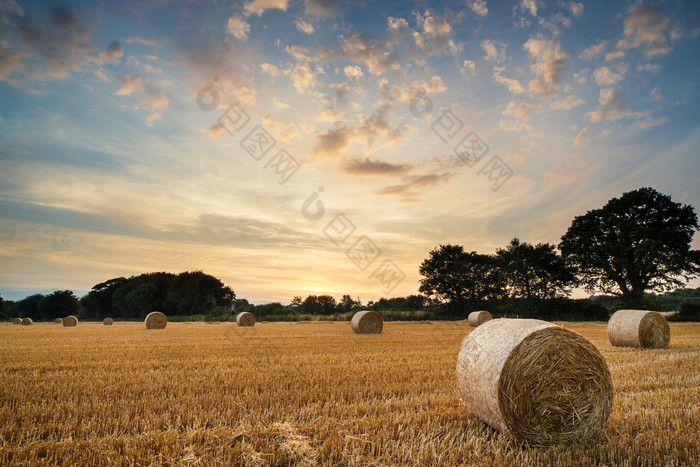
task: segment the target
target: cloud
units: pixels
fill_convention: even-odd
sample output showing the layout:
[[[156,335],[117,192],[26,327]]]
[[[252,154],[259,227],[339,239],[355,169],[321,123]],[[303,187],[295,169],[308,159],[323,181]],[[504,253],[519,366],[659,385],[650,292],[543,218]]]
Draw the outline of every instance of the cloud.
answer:
[[[381,140],[385,143],[391,143],[401,138],[403,134],[402,128],[393,128],[387,119],[391,106],[387,101],[380,101],[375,111],[369,115],[361,117],[359,126],[351,126],[344,124],[336,124],[334,128],[329,129],[315,136],[317,142],[312,152],[312,160],[332,160],[346,155],[347,150],[352,143],[364,143],[368,149],[373,147],[376,142]]]
[[[567,110],[576,107],[585,103],[583,100],[573,95],[570,95],[565,98],[561,100],[552,103],[551,108],[556,110],[560,109],[561,110]]]
[[[124,39],[124,43],[131,44],[136,43],[138,44],[155,47],[158,47],[159,45],[156,41],[151,39],[134,36]]]
[[[593,75],[594,79],[599,86],[610,86],[615,84],[622,80],[623,78],[622,74],[613,72],[611,69],[606,66],[604,66],[594,71]]]
[[[552,40],[551,41],[538,34],[536,37],[531,37],[523,46],[524,50],[532,57],[536,59],[536,63],[532,67],[532,71],[539,77],[529,82],[529,91],[543,98],[548,98],[555,94],[560,85],[565,64],[565,59],[570,56],[562,48],[560,42]]]
[[[447,89],[444,85],[441,77],[435,75],[426,83],[421,83],[423,88],[430,94],[435,94],[443,92]]]
[[[115,95],[138,95],[142,100],[145,106],[153,110],[164,108],[168,106],[169,102],[162,91],[157,89],[151,82],[144,78],[134,77],[130,75],[124,75],[117,78],[122,85]]]
[[[590,128],[586,126],[579,132],[573,140],[574,145],[579,146],[585,144],[589,139],[588,133],[589,129]]]
[[[428,188],[446,183],[456,174],[450,173],[445,173],[439,174],[435,173],[433,174],[427,174],[408,176],[403,178],[403,183],[385,187],[377,192],[375,193],[378,195],[399,195],[414,200],[416,195],[415,190],[419,188]]]
[[[493,41],[487,39],[481,42],[481,47],[486,54],[484,59],[488,61],[496,61],[501,64],[505,59],[505,50],[506,44],[500,43],[501,48],[500,53]]]
[[[670,47],[665,35],[670,23],[669,18],[665,17],[658,7],[646,5],[639,6],[631,6],[628,11],[628,15],[624,22],[624,38],[619,41],[616,48],[623,51],[630,48],[644,45],[645,50],[645,56],[650,57],[657,55],[664,55],[670,52]]]
[[[692,29],[691,34],[692,38],[694,38],[694,39],[700,36],[700,27],[694,27],[696,28]]]
[[[605,60],[606,62],[617,59],[625,57],[625,52],[621,51],[617,50],[619,51],[610,52],[606,54],[605,55]]]
[[[92,36],[70,5],[56,4],[39,11],[48,13],[45,17],[38,18],[26,13],[13,2],[2,4],[2,40],[0,40],[0,80],[34,94],[45,94],[31,87],[31,83],[65,79],[74,71],[80,71],[107,57],[100,58],[89,54],[96,49],[90,44]]]
[[[664,100],[665,99],[659,87],[658,86],[653,88],[650,92],[650,98],[654,101],[659,102]]]
[[[528,12],[531,16],[537,17],[538,9],[544,4],[539,0],[521,0],[518,5],[519,9],[523,12]]]
[[[246,41],[248,39],[250,32],[250,24],[239,14],[235,14],[228,20],[227,27],[227,32],[236,38],[242,41]]]
[[[501,114],[513,117],[521,120],[526,121],[534,114],[538,112],[541,108],[541,104],[534,102],[516,101],[512,101],[508,103],[506,108]]]
[[[114,64],[118,64],[123,56],[124,54],[122,44],[116,40],[111,41],[106,49],[98,54],[98,57],[94,60],[99,66],[105,63]]]
[[[661,68],[661,66],[657,64],[645,63],[647,64],[638,64],[636,69],[638,70],[636,71],[646,71],[651,73],[655,73],[659,71]]]
[[[518,80],[508,78],[501,75],[501,74],[506,68],[502,66],[500,67],[496,66],[493,70],[493,76],[496,81],[506,86],[511,93],[516,94],[521,94],[525,92],[525,88],[522,86]]]
[[[637,127],[641,129],[645,129],[651,127],[664,125],[667,122],[668,118],[664,116],[664,117],[655,118],[649,117],[636,123]]]
[[[211,126],[208,131],[209,135],[215,138],[217,137],[226,130],[225,126],[221,123],[218,123]]]
[[[270,75],[271,77],[275,77],[280,75],[280,71],[277,66],[274,65],[266,62],[265,62],[260,65],[261,70],[266,73]]]
[[[464,60],[463,64],[460,70],[460,73],[466,76],[468,74],[472,76],[474,75],[476,71],[476,67],[475,62],[468,60]]]
[[[607,44],[607,42],[603,40],[599,40],[596,44],[591,45],[582,51],[579,56],[581,58],[589,59],[594,57],[600,54],[603,50]]]
[[[343,156],[352,141],[354,137],[354,132],[353,128],[343,125],[328,130],[315,136],[317,143],[312,152],[312,159],[321,160],[331,160]]]
[[[574,2],[570,2],[569,5],[569,9],[575,17],[579,17],[582,13],[584,9],[584,5],[582,3]]]
[[[305,8],[306,13],[314,16],[318,18],[319,17],[332,16],[336,11],[336,2],[332,0],[304,0]]]
[[[360,66],[351,66],[349,65],[344,67],[344,71],[345,75],[349,78],[352,83],[356,85],[361,86],[363,82],[364,74]]]
[[[303,32],[307,34],[311,34],[315,31],[313,25],[304,21],[300,18],[299,18],[295,21],[295,25],[299,31]]]
[[[271,131],[275,134],[275,136],[284,141],[288,141],[294,138],[302,136],[298,127],[292,122],[282,122],[278,121],[269,115],[265,115],[263,118],[263,124]]]
[[[316,75],[307,64],[301,64],[296,66],[292,69],[288,70],[291,81],[296,90],[302,95],[307,90],[314,87],[316,83]]]
[[[476,14],[480,16],[485,16],[488,12],[487,4],[485,0],[468,0],[467,4],[470,9]]]
[[[423,15],[415,11],[417,26],[422,29],[422,35],[414,30],[414,38],[418,46],[423,50],[428,50],[428,45],[424,39],[425,37],[435,52],[440,52],[449,47],[449,52],[455,54],[461,50],[460,45],[456,43],[450,38],[454,30],[446,20],[441,20],[431,16],[430,12],[426,11]]]
[[[246,16],[254,15],[261,16],[266,10],[273,9],[280,9],[286,11],[289,0],[251,0],[244,5],[243,9]]]
[[[274,98],[272,99],[275,106],[280,109],[285,109],[289,108],[289,104],[286,103],[278,100]]]
[[[349,175],[356,176],[386,176],[403,174],[411,169],[410,164],[395,164],[378,160],[374,161],[369,158],[363,159],[353,159],[351,160],[343,166],[343,172]]]
[[[145,120],[146,125],[150,127],[154,126],[156,122],[164,122],[164,120],[161,112],[152,112]]]
[[[600,90],[599,100],[600,106],[593,112],[586,113],[591,122],[613,121],[628,116],[643,116],[647,113],[643,112],[633,113],[629,110],[625,101],[625,96],[623,92],[617,89],[604,88]]]

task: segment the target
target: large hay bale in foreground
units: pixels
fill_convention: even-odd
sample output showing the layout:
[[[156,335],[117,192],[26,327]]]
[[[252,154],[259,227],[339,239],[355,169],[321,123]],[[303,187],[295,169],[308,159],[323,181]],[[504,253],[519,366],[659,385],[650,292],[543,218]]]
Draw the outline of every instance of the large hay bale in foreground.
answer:
[[[167,324],[167,317],[163,313],[155,311],[147,315],[145,322],[147,329],[164,329]]]
[[[351,327],[354,332],[360,334],[381,334],[383,329],[383,321],[380,315],[373,311],[361,311],[356,313],[355,313],[351,321]]]
[[[665,318],[657,312],[642,310],[618,310],[611,317],[608,323],[607,329],[609,340],[613,346],[624,347],[651,348],[667,348],[670,341],[670,328]]]
[[[61,324],[63,322],[62,318],[56,318],[54,321],[55,324]]]
[[[612,380],[604,358],[590,342],[578,334],[547,322],[529,319],[498,319],[489,321],[472,331],[462,344],[457,363],[457,382],[463,402],[475,415],[495,429],[517,440],[544,446],[596,437],[604,426],[611,412],[613,397]]]
[[[32,319],[27,317],[28,318],[25,318],[21,319],[21,325],[31,325],[33,324],[33,320]]]
[[[71,315],[70,315],[62,319],[63,325],[65,327],[73,327],[77,326],[78,322],[78,320],[75,316]]]
[[[492,319],[492,315],[487,311],[473,311],[468,316],[468,322],[471,327],[477,327],[482,324]]]
[[[252,313],[248,312],[240,312],[236,318],[236,322],[238,326],[254,326],[256,321],[255,317]]]
[[[12,321],[13,324],[16,325],[21,325],[22,323],[22,318],[14,318]]]
[[[112,318],[108,317],[104,319],[103,322],[104,325],[113,325],[114,321]]]

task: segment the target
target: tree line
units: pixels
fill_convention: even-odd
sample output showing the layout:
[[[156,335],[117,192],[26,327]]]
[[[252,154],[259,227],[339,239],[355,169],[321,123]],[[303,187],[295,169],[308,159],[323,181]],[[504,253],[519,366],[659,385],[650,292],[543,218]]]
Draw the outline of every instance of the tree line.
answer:
[[[690,249],[693,234],[698,230],[698,220],[692,207],[673,202],[670,197],[662,194],[651,188],[641,188],[612,199],[604,206],[575,218],[558,245],[543,243],[532,245],[513,238],[508,246],[491,255],[465,251],[461,245],[439,245],[420,266],[421,281],[420,292],[441,302],[457,305],[469,302],[507,298],[514,299],[551,299],[567,297],[573,287],[581,286],[591,293],[599,292],[619,297],[625,305],[636,306],[642,305],[646,293],[667,291],[683,286],[686,281],[700,274],[700,251]]]
[[[199,271],[192,271],[175,274],[163,272],[147,273],[127,278],[119,277],[102,282],[92,287],[91,291],[79,300],[71,290],[57,291],[49,295],[35,294],[16,302],[5,302],[3,313],[6,318],[17,317],[29,317],[34,320],[45,321],[76,314],[80,319],[101,319],[108,317],[119,319],[144,319],[147,314],[156,310],[165,312],[169,316],[205,315],[228,308],[236,297],[234,291],[217,278]]]

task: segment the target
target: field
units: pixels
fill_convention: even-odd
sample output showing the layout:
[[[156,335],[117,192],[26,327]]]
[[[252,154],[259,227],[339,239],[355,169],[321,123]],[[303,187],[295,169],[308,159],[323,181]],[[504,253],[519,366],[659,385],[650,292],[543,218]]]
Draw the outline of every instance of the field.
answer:
[[[477,420],[460,402],[455,379],[456,360],[463,337],[470,331],[467,323],[385,323],[383,335],[354,336],[348,323],[257,323],[254,328],[239,328],[229,323],[169,323],[165,330],[146,330],[143,323],[116,323],[112,326],[81,322],[75,329],[42,322],[29,327],[0,323],[1,376],[0,393],[0,465],[153,465],[540,465],[698,465],[700,461],[700,324],[671,323],[671,347],[666,350],[613,349],[608,342],[604,323],[563,324],[593,341],[608,361],[615,387],[614,411],[598,440],[551,448],[534,448],[514,443]]]

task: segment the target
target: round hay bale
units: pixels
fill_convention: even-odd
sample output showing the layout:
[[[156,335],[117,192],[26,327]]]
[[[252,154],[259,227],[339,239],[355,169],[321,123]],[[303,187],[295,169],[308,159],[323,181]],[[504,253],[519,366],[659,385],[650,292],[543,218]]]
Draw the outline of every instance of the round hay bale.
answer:
[[[24,318],[22,319],[21,320],[21,325],[31,325],[33,324],[33,320],[30,318]]]
[[[70,315],[62,319],[63,325],[65,327],[73,327],[77,326],[78,322],[78,320],[75,316],[71,315]]]
[[[590,342],[578,334],[547,322],[530,319],[496,319],[479,326],[464,341],[457,361],[457,381],[462,400],[472,413],[497,430],[519,441],[544,446],[596,437],[604,426],[611,412],[613,397],[612,380],[604,358]]]
[[[60,324],[64,321],[60,318],[56,318],[54,321],[55,324]]]
[[[468,316],[468,322],[471,327],[477,327],[482,324],[492,319],[492,315],[487,311],[473,311]]]
[[[103,322],[104,325],[113,325],[114,321],[112,318],[108,317],[104,319]]]
[[[256,319],[255,317],[252,313],[248,312],[242,312],[238,314],[236,318],[236,322],[238,326],[254,326]]]
[[[612,345],[620,347],[653,348],[667,348],[670,341],[670,328],[665,318],[660,314],[654,311],[636,310],[618,310],[611,317],[608,323],[607,330],[609,339]]]
[[[373,311],[361,311],[356,313],[355,313],[351,321],[351,327],[354,332],[360,334],[381,334],[383,329],[383,321],[380,315]]]
[[[149,329],[164,329],[167,324],[167,318],[164,314],[160,312],[155,311],[148,314],[145,320],[146,328]]]
[[[13,324],[16,325],[21,325],[22,323],[22,319],[20,318],[14,318],[12,321]]]

